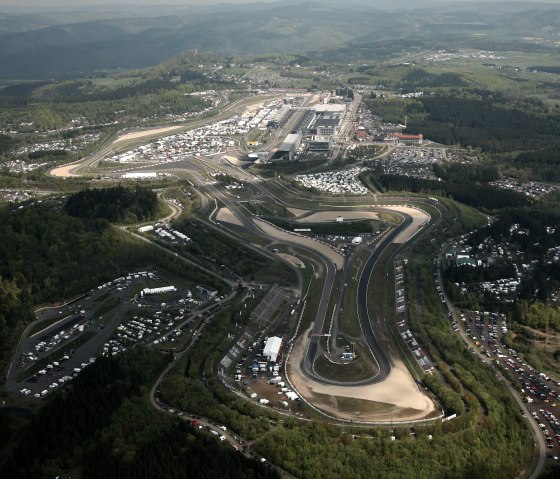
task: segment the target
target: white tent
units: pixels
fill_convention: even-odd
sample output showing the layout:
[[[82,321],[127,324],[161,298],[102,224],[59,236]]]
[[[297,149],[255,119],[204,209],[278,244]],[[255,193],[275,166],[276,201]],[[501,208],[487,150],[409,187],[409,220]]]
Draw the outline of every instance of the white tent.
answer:
[[[269,337],[266,342],[263,352],[263,356],[268,357],[269,361],[274,362],[276,361],[282,342],[282,338],[278,337]]]

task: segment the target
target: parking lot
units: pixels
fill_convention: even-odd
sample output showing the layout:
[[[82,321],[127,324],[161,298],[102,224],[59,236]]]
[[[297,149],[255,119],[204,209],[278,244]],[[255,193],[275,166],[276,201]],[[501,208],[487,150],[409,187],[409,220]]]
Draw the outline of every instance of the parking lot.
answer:
[[[504,341],[504,335],[508,333],[507,324],[507,317],[494,312],[466,311],[461,314],[462,327],[472,343],[472,347],[477,349],[488,358],[488,362],[492,362],[511,382],[522,398],[533,418],[540,427],[548,448],[554,456],[560,455],[560,422],[557,418],[560,413],[560,383],[555,382],[543,372],[537,370],[523,360],[517,351],[507,347]]]
[[[26,396],[41,398],[69,381],[100,356],[114,356],[141,343],[153,343],[162,345],[179,341],[184,332],[190,328],[196,310],[209,304],[213,307],[219,307],[215,302],[198,296],[194,298],[190,291],[172,286],[153,288],[146,287],[166,283],[156,273],[144,271],[130,274],[98,286],[75,300],[61,306],[41,309],[36,312],[38,320],[24,333],[7,378],[8,389]]]
[[[381,166],[384,174],[392,174],[410,176],[427,179],[436,179],[432,169],[434,163],[448,159],[445,148],[433,148],[409,146],[398,146],[388,155],[382,158],[370,161],[372,165]]]

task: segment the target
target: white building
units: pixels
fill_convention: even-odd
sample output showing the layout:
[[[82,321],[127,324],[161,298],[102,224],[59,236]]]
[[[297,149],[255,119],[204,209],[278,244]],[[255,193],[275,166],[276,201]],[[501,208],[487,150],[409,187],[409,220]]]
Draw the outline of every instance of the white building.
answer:
[[[124,179],[153,179],[157,178],[157,173],[155,172],[129,172],[131,173],[126,173],[122,175],[123,180]]]
[[[267,356],[270,362],[275,362],[279,353],[282,342],[282,338],[278,337],[269,337],[266,342],[263,352],[263,356]]]
[[[146,288],[142,291],[144,295],[149,295],[160,294],[168,292],[174,292],[178,289],[174,286],[165,286],[167,287],[153,288]]]

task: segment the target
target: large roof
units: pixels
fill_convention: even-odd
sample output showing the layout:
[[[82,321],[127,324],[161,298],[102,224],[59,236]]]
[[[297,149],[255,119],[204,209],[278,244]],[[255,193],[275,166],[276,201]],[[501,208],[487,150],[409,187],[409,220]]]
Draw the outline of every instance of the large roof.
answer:
[[[289,151],[293,150],[295,146],[301,139],[301,134],[299,133],[295,133],[297,134],[291,134],[287,135],[285,139],[279,148],[278,151],[283,151],[281,152]]]
[[[275,362],[279,353],[282,342],[282,337],[269,337],[266,342],[263,352],[263,356],[268,357],[271,362]]]
[[[346,109],[346,105],[344,104],[319,104],[314,106],[314,110],[319,113],[320,112],[328,112],[332,113],[336,112],[343,113]]]

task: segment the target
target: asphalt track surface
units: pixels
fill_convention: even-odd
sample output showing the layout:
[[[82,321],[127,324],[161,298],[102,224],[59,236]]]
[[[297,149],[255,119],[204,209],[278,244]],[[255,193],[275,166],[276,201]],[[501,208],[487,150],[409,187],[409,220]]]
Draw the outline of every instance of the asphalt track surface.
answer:
[[[312,337],[302,363],[302,370],[305,375],[322,384],[342,386],[360,386],[378,383],[386,379],[391,372],[391,364],[386,352],[380,345],[377,339],[368,309],[368,286],[374,268],[382,254],[398,235],[412,223],[412,217],[405,216],[405,220],[381,241],[366,263],[362,272],[358,286],[357,298],[358,314],[359,320],[365,339],[378,367],[378,372],[369,379],[353,382],[343,382],[327,379],[316,373],[313,366],[319,351],[319,345],[320,337]],[[328,298],[326,302],[321,298],[321,305],[325,308],[320,308],[317,314],[315,326],[313,331],[318,333],[322,331],[328,305]],[[329,298],[332,287],[331,281],[329,291]],[[329,279],[327,274],[326,286]]]

